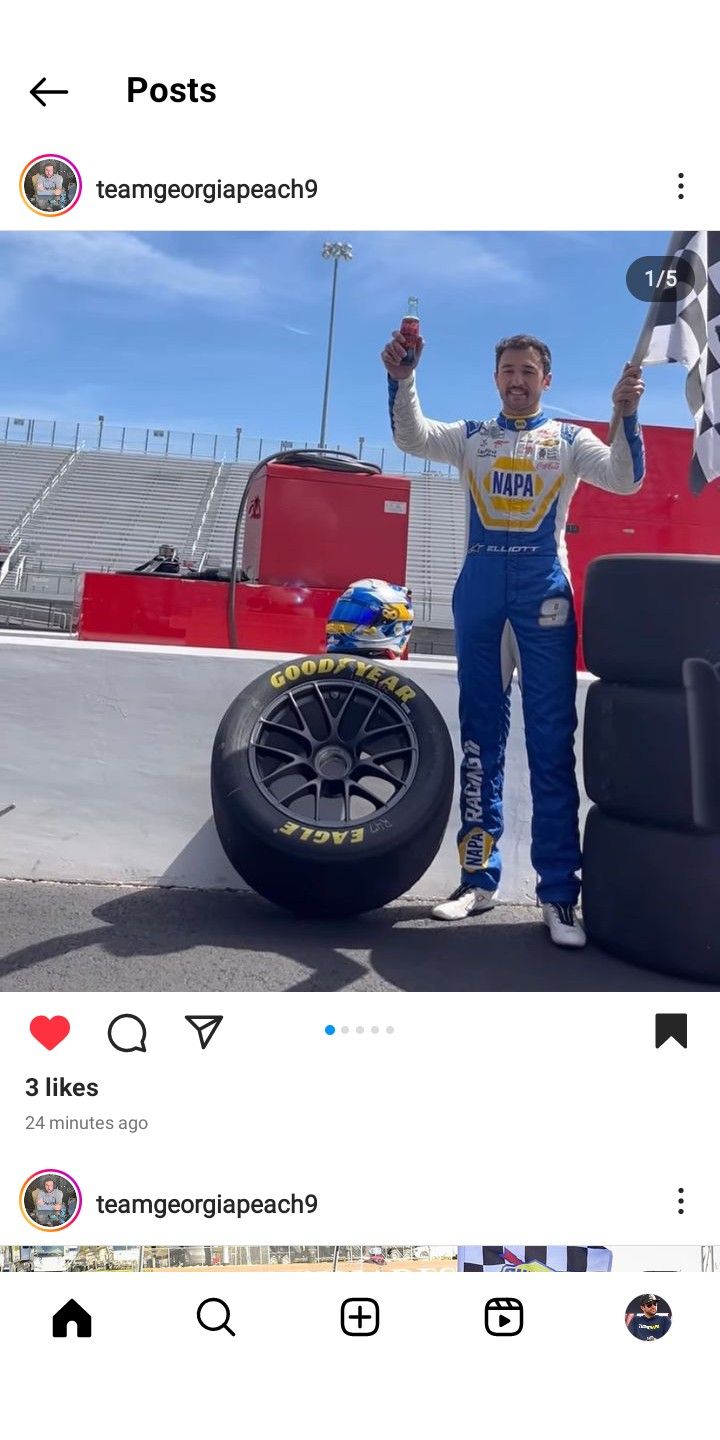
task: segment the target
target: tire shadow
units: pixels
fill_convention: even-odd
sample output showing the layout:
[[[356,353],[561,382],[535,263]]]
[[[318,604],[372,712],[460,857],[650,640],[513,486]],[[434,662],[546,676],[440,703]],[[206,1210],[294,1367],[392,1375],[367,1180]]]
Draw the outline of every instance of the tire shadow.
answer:
[[[234,891],[195,891],[156,887],[128,892],[89,908],[95,924],[20,947],[0,960],[0,981],[63,957],[87,955],[90,986],[75,978],[75,988],[118,989],[337,992],[345,989],[419,991],[637,991],[712,990],[720,987],[657,973],[613,958],[591,946],[576,952],[553,947],[539,918],[528,919],[528,907],[498,906],[490,912],[453,926],[428,919],[426,904],[399,903],[357,918],[321,921],[295,916],[273,907],[255,895]],[[139,961],[143,967],[134,983],[116,973],[120,962]],[[28,989],[48,989],[40,974],[34,986],[28,973]],[[293,968],[303,973],[293,981]],[[64,988],[73,988],[72,976]]]

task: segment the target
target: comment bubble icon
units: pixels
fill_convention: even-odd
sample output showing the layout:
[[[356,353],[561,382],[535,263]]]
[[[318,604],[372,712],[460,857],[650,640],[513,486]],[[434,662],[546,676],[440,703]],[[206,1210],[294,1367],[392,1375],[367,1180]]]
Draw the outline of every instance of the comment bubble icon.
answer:
[[[146,1052],[146,1042],[147,1030],[144,1022],[139,1016],[132,1014],[122,1014],[113,1018],[109,1025],[107,1034],[109,1042],[115,1049],[122,1053]]]

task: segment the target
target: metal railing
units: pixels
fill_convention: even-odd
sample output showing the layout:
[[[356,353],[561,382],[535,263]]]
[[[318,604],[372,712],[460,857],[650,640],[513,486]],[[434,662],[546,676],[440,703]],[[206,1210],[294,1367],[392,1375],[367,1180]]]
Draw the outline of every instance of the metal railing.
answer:
[[[4,544],[0,553],[0,586],[4,582],[10,572],[11,562],[20,545],[20,540],[18,537],[13,544]],[[15,576],[22,563],[21,560],[16,567]],[[15,582],[17,585],[17,577]]]
[[[211,509],[218,485],[224,470],[224,465],[221,461],[213,472],[201,498],[189,533],[194,537],[189,550],[189,559],[195,563],[204,558],[196,553],[205,525],[209,513]]]
[[[77,446],[73,451],[41,487],[25,510],[19,522],[9,534],[9,541],[11,545],[22,537],[22,532],[38,511],[45,503],[67,471],[77,458],[78,451]]]
[[[227,464],[243,462],[257,463],[265,455],[295,448],[316,448],[316,442],[250,436],[239,426],[231,433],[172,430],[164,427],[107,424],[103,416],[94,421],[69,421],[6,416],[0,418],[0,444],[54,447],[76,451],[80,449],[184,459],[223,461]],[[391,444],[368,443],[364,436],[356,436],[341,443],[325,446],[327,453],[348,451],[390,473],[415,474],[451,474],[451,466],[438,467],[431,462],[408,456]]]
[[[49,630],[55,632],[69,634],[72,628],[71,617],[67,610],[58,608],[50,601],[46,603],[29,601],[18,603],[0,600],[0,627],[7,629]]]

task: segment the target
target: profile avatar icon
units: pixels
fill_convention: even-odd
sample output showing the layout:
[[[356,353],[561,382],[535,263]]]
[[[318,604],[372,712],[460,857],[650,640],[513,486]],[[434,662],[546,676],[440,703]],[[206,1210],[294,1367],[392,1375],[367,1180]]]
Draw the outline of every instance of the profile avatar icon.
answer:
[[[25,1181],[20,1192],[20,1206],[26,1220],[37,1228],[45,1230],[60,1230],[68,1227],[78,1218],[82,1204],[82,1195],[77,1182],[68,1174],[59,1170],[36,1172]]]
[[[635,1338],[644,1341],[653,1341],[664,1337],[668,1332],[672,1323],[672,1314],[669,1306],[663,1298],[650,1292],[636,1297],[630,1302],[625,1317],[626,1327]]]
[[[24,168],[20,178],[20,193],[25,204],[38,215],[48,218],[64,214],[73,208],[79,199],[82,189],[82,182],[79,170],[67,157],[50,154],[36,156]]]

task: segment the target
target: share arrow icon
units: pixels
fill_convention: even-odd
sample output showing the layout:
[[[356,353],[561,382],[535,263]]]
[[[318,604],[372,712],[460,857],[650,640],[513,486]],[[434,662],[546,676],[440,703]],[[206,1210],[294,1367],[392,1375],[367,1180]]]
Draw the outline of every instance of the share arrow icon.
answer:
[[[205,1016],[195,1015],[186,1015],[185,1017],[189,1024],[196,1030],[202,1050],[206,1049],[216,1032],[223,1019],[222,1015]]]

